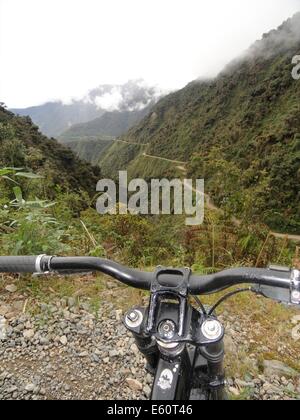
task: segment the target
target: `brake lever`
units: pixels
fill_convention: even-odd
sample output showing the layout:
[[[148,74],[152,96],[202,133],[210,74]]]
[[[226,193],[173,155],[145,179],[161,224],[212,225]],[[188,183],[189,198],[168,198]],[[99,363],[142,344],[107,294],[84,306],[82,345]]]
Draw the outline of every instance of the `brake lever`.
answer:
[[[265,297],[288,305],[295,306],[300,306],[300,270],[291,270],[291,276],[290,289],[278,288],[273,286],[259,285],[254,285],[252,288],[253,292],[254,292]],[[281,268],[276,271],[288,271]],[[271,268],[274,270],[274,267]]]
[[[290,290],[271,286],[261,285],[255,285],[252,287],[252,291],[257,294],[266,298],[286,304],[291,304],[291,301],[290,296],[291,298]]]

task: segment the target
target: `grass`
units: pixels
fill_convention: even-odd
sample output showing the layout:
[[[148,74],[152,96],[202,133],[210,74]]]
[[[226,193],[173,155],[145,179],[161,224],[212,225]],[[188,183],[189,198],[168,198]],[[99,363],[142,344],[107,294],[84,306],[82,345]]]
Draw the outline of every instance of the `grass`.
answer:
[[[13,283],[18,287],[17,293],[25,297],[28,302],[26,308],[26,312],[35,313],[39,312],[39,305],[42,303],[49,304],[56,299],[70,298],[71,297],[76,299],[78,306],[82,300],[88,301],[92,311],[96,313],[99,309],[102,301],[112,301],[122,309],[128,309],[132,306],[142,303],[146,293],[142,291],[121,285],[107,277],[102,275],[90,275],[83,277],[35,277],[23,276],[18,278],[18,281],[13,277],[1,276],[5,280],[1,283],[0,294],[4,292],[6,285]]]
[[[300,371],[299,351],[299,344],[294,341],[291,336],[292,327],[291,318],[300,311],[298,311],[267,299],[248,293],[244,293],[236,296],[224,303],[223,307],[219,309],[241,318],[241,328],[247,330],[247,337],[252,341],[247,351],[243,354],[242,350],[238,355],[232,355],[228,356],[229,368],[235,376],[238,372],[242,378],[248,371],[253,373],[253,369],[245,363],[246,358],[251,354],[256,354],[259,364],[264,360],[280,360],[296,370]]]

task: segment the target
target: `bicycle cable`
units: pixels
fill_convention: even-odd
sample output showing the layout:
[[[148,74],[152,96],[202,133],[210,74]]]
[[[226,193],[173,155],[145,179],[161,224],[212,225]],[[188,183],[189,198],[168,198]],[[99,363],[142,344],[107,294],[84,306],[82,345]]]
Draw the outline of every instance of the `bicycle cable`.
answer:
[[[247,292],[251,292],[255,293],[255,290],[252,288],[254,287],[247,287],[249,288],[239,289],[234,291],[227,294],[217,301],[217,303],[209,310],[208,315],[209,316],[211,316],[215,311],[223,302],[232,297],[240,293]]]
[[[197,296],[192,296],[195,301],[198,305],[203,313],[203,315],[207,316],[207,312],[205,308],[205,307]]]

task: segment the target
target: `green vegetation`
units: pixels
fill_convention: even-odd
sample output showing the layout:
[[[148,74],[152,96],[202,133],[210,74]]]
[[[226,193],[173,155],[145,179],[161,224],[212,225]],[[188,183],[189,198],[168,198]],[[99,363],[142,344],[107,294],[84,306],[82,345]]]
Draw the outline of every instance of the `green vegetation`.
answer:
[[[86,191],[77,184],[75,190],[72,181],[78,177],[79,183],[83,164],[69,151],[41,136],[29,120],[14,116],[1,108],[1,150],[7,150],[1,157],[0,182],[0,255],[26,254],[87,255],[111,258],[122,263],[148,270],[159,264],[170,266],[192,266],[194,271],[202,273],[213,272],[227,267],[249,265],[265,266],[270,262],[291,265],[296,247],[284,239],[277,239],[269,234],[269,230],[265,225],[244,223],[240,227],[232,224],[230,212],[218,212],[207,209],[204,224],[198,228],[185,227],[184,216],[134,216],[130,215],[104,216],[97,214],[92,190],[89,186],[95,178],[94,168],[85,163],[84,167],[90,177],[80,180],[87,184]],[[58,278],[43,282],[30,276],[21,278],[18,282],[19,291],[27,294],[26,311],[39,312],[41,302],[49,302],[55,296],[61,298],[73,297],[78,302],[88,299],[95,314],[102,302],[112,300],[122,309],[144,302],[145,292],[126,287],[117,283],[110,287],[111,280],[105,279],[101,276],[73,277],[69,279]],[[247,294],[237,297],[225,303],[222,309],[238,314],[242,311],[246,320],[263,326],[252,331],[256,343],[265,342],[268,346],[268,353],[259,352],[259,358],[279,358],[298,369],[296,345],[292,341],[286,328],[292,313],[283,307]],[[227,355],[228,374],[241,376],[252,371],[245,353]],[[288,354],[279,352],[274,336],[279,327],[283,337],[290,350]],[[136,163],[144,174],[152,176],[151,167],[156,173],[155,161],[148,168],[142,157]],[[47,164],[52,166],[52,179],[58,179],[56,184],[49,184]],[[65,153],[73,159],[69,169],[64,160]],[[160,161],[166,171],[171,169],[169,161]],[[3,275],[3,285],[10,284],[12,279]],[[52,146],[56,148],[56,160],[51,160]],[[203,302],[210,303],[217,298],[206,297]],[[257,353],[254,344],[249,351]],[[31,148],[32,136],[35,142]],[[125,144],[117,143],[119,148]]]
[[[50,140],[40,134],[37,128],[31,123],[30,119],[16,116],[0,106],[0,147],[1,151],[0,162],[0,247],[2,255],[11,254],[33,254],[41,252],[65,252],[70,248],[67,246],[69,222],[89,206],[95,191],[95,185],[100,176],[100,168],[93,167],[82,162],[68,149],[60,145],[54,140]],[[64,215],[63,220],[60,216],[61,211]]]
[[[12,167],[28,169],[32,172],[43,177],[43,182],[36,181],[30,185],[30,194],[52,199],[56,197],[56,189],[75,192],[86,191],[90,194],[94,194],[96,183],[100,176],[100,171],[98,167],[93,167],[78,159],[73,152],[58,143],[53,139],[50,140],[41,134],[36,126],[34,126],[29,118],[25,117],[17,117],[13,114],[0,106],[0,147],[1,151],[0,160],[0,167]],[[27,194],[27,184],[22,187]]]
[[[111,177],[116,179],[118,175],[118,170],[125,170],[134,158],[138,155],[143,151],[145,146],[136,144],[131,144],[119,142],[114,142],[114,144],[108,149],[106,151],[100,159],[101,171],[106,176]]]
[[[148,144],[146,154],[189,162],[188,171],[190,176],[205,179],[207,192],[216,204],[232,212],[238,217],[256,223],[258,219],[272,228],[281,231],[299,232],[300,224],[299,190],[300,172],[300,83],[291,77],[292,65],[292,57],[300,52],[299,36],[294,33],[300,26],[300,14],[296,14],[294,18],[284,23],[277,31],[273,31],[252,47],[245,56],[229,65],[216,79],[191,83],[185,88],[162,99],[158,103],[139,125],[134,127],[120,139],[133,143]],[[136,166],[135,162],[131,167],[130,159],[135,160],[143,151],[131,146],[128,152],[124,146],[120,152],[114,144],[104,158],[105,167],[114,176],[117,170]],[[139,166],[136,173],[140,173]]]
[[[106,112],[100,117],[88,122],[74,125],[64,132],[59,138],[63,143],[68,142],[72,139],[77,138],[82,138],[96,136],[116,137],[121,135],[128,131],[128,129],[140,121],[149,111],[151,107],[145,107],[144,109],[136,111],[120,111]]]
[[[170,178],[179,178],[183,175],[183,171],[178,167],[175,166],[174,163],[153,158],[147,156],[139,155],[136,159],[131,162],[127,169],[129,178],[142,178],[146,180],[153,178],[161,178],[165,177]]]
[[[113,141],[116,137],[126,132],[131,127],[139,122],[150,111],[152,104],[140,110],[134,111],[119,111],[107,112],[99,118],[83,124],[78,124],[73,126],[66,131],[59,137],[59,141],[61,142],[74,151],[78,157],[94,165],[99,164],[100,160],[104,160],[106,151],[112,145],[112,149],[109,154],[108,159],[110,160],[114,154]]]
[[[70,148],[80,159],[84,160],[94,165],[98,165],[99,160],[102,155],[113,143],[113,139],[109,138],[101,138],[103,137],[96,138],[92,137],[76,138],[69,139],[69,142],[64,142],[65,146]]]

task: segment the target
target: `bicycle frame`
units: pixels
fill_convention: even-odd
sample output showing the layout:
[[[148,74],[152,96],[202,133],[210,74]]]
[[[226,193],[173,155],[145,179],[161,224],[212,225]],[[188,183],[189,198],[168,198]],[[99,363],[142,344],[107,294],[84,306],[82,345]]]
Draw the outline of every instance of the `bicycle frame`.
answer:
[[[135,307],[128,312],[124,319],[125,326],[133,335],[139,350],[147,361],[146,369],[154,375],[151,400],[166,400],[170,401],[195,399],[218,400],[226,398],[224,388],[225,383],[223,363],[224,355],[223,333],[219,340],[201,345],[193,340],[169,343],[163,342],[147,333],[147,327],[149,320],[150,304],[148,308]],[[200,331],[205,319],[204,314],[200,313],[189,304],[185,313],[185,329],[193,330],[195,337],[200,336]],[[167,303],[168,307],[162,305],[162,313],[165,320],[174,320],[180,306],[173,303]],[[135,313],[140,314],[140,325],[128,323],[128,314],[132,315]],[[161,324],[161,318],[159,313],[154,322],[156,326]]]

